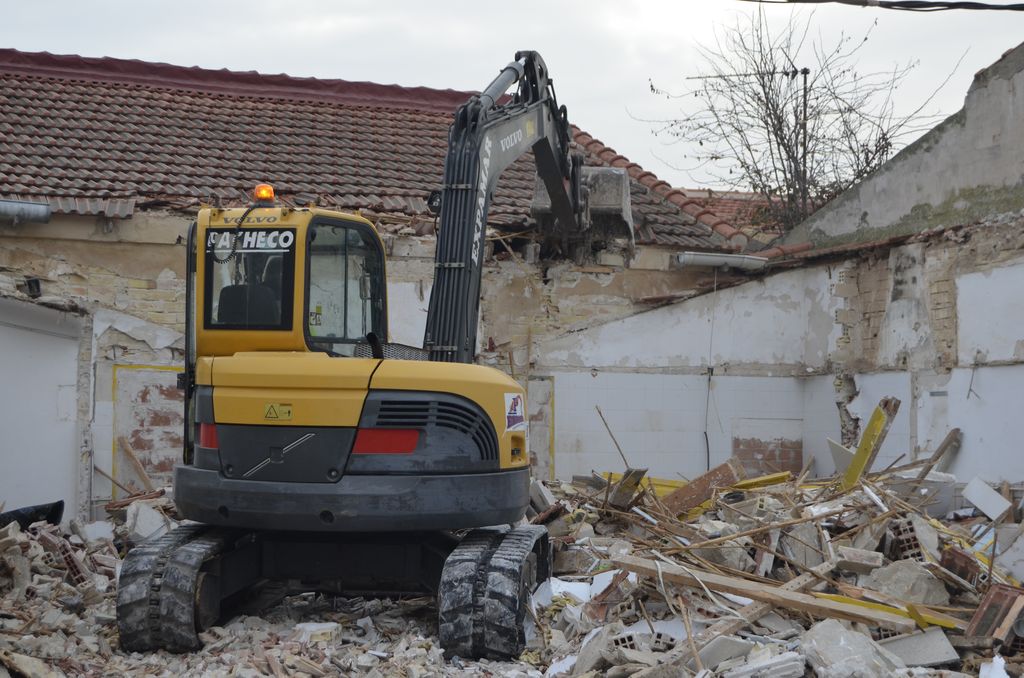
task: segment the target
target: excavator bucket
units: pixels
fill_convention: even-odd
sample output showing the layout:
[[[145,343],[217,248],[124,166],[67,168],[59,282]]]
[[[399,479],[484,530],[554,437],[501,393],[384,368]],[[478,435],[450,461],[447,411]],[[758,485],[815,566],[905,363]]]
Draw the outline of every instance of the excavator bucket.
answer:
[[[575,225],[580,233],[565,233],[566,229],[558,224],[558,230],[567,235],[583,236],[585,231],[593,231],[607,238],[628,238],[631,245],[634,241],[634,228],[631,205],[629,176],[624,169],[601,167],[582,167],[582,179],[584,212],[581,216],[582,223]],[[535,183],[534,197],[531,206],[531,213],[542,226],[550,224],[553,219],[550,199],[543,181],[538,177]]]

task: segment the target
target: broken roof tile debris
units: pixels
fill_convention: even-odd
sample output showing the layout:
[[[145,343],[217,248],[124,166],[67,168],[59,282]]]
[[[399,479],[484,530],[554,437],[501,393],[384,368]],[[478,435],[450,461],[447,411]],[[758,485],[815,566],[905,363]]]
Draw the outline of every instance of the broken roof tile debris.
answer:
[[[59,528],[60,515],[44,506],[0,515],[0,674],[52,676],[151,675],[362,675],[539,677],[544,676],[603,676],[802,677],[808,669],[827,677],[962,675],[999,668],[1014,676],[1024,671],[1024,636],[1017,636],[1024,600],[1017,573],[989,563],[989,555],[1014,552],[1023,530],[1014,524],[998,526],[1013,538],[997,546],[992,536],[999,520],[1017,521],[1016,507],[994,520],[981,511],[957,510],[939,521],[928,514],[939,487],[921,493],[905,479],[928,472],[956,447],[943,445],[944,453],[881,471],[863,468],[851,486],[845,475],[811,480],[785,472],[743,479],[737,459],[681,486],[690,493],[678,504],[679,482],[647,478],[642,471],[575,478],[572,483],[533,484],[528,521],[547,525],[556,548],[554,573],[533,595],[527,650],[513,662],[445,658],[436,638],[436,608],[430,598],[381,600],[324,595],[286,587],[267,589],[261,603],[237,611],[203,633],[204,649],[190,654],[129,654],[119,650],[113,600],[120,560],[132,544],[177,528],[173,503],[166,491],[141,492],[106,505],[111,520]],[[858,449],[881,444],[875,438]]]

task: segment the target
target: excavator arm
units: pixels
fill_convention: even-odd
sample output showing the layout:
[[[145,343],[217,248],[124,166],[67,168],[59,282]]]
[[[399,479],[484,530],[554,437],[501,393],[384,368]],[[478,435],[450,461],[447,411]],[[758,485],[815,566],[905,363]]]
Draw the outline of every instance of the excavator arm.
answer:
[[[560,231],[571,232],[587,228],[586,192],[582,187],[582,154],[570,152],[570,130],[564,106],[559,108],[545,64],[537,52],[519,51],[514,59],[481,94],[474,96],[459,108],[451,125],[441,195],[440,222],[435,259],[435,277],[428,309],[424,346],[433,361],[470,363],[474,361],[487,217],[493,192],[503,171],[526,152],[532,149],[538,173],[549,195],[552,215]],[[518,93],[502,101],[505,91],[518,82]]]

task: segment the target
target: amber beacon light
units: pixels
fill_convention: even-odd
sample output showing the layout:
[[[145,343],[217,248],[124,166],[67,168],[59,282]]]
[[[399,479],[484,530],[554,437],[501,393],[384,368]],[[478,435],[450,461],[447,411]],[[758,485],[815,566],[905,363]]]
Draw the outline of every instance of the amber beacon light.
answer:
[[[258,184],[254,190],[254,198],[257,203],[273,203],[275,197],[274,192],[274,188],[269,184]]]

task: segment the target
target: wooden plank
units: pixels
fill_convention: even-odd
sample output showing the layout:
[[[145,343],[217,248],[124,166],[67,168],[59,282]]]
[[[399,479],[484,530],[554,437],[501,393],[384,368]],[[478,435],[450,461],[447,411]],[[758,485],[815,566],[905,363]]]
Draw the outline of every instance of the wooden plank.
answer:
[[[646,468],[641,469],[627,468],[623,478],[616,484],[612,490],[608,502],[614,508],[624,511],[628,510],[640,484],[647,472]]]
[[[675,479],[669,479],[646,476],[640,485],[656,495],[658,498],[663,497],[680,488],[687,484],[687,480]],[[609,479],[614,483],[619,481],[623,478],[623,474],[613,472],[604,474],[604,477]],[[603,490],[604,483],[600,486]]]
[[[941,461],[947,453],[956,454],[959,450],[962,440],[961,430],[958,428],[952,428],[947,435],[926,462],[919,472],[913,485],[911,485],[907,491],[907,495],[912,495],[918,485],[925,480],[927,476]]]
[[[754,489],[766,487],[787,482],[793,479],[793,474],[789,471],[783,471],[736,482],[731,486],[737,489]]]
[[[124,436],[119,436],[117,441],[120,448],[131,465],[135,473],[143,484],[146,491],[151,492],[156,489],[140,461]]]
[[[735,611],[742,619],[729,618],[718,621],[695,636],[695,645],[700,648],[715,637],[735,634],[748,624],[757,620],[772,611],[774,606],[766,602],[754,602]],[[800,575],[781,585],[778,589],[788,591],[804,591],[819,582],[835,568],[836,561],[832,560],[813,568],[810,572]]]
[[[897,398],[883,398],[872,414],[865,428],[855,454],[848,467],[842,477],[840,485],[842,491],[849,491],[858,485],[863,474],[867,472],[874,461],[899,408],[900,402]]]
[[[728,461],[714,468],[663,498],[662,502],[674,515],[678,515],[696,507],[711,498],[716,487],[731,487],[744,478],[741,461],[731,457]]]
[[[1001,623],[992,634],[996,639],[1002,640],[1005,644],[1009,642],[1015,624],[1024,608],[1024,595],[1015,600]]]
[[[814,593],[815,597],[846,603],[901,616],[913,620],[923,627],[929,625],[936,625],[944,628],[957,629],[962,631],[967,628],[967,622],[948,615],[942,614],[919,605],[908,604],[906,611],[895,606],[840,594]]]
[[[712,590],[721,591],[743,596],[781,607],[806,612],[822,618],[836,618],[908,633],[917,629],[916,623],[904,616],[866,608],[857,605],[825,599],[820,599],[810,595],[752,581],[701,571],[688,570],[678,566],[630,556],[621,556],[612,559],[614,566],[654,578],[656,582],[660,579],[699,588],[703,585]]]
[[[109,474],[101,468],[94,465],[93,470],[108,480],[128,495],[135,494],[135,491],[116,480],[113,476]],[[2,508],[1,504],[0,508]]]

